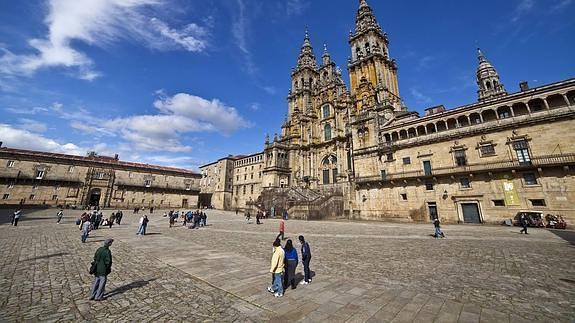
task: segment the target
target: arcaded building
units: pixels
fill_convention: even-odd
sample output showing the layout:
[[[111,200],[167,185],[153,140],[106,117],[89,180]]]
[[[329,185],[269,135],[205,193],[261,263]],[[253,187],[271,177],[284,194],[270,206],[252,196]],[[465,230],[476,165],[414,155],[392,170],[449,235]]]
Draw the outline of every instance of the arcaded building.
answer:
[[[77,156],[0,147],[0,204],[17,205],[82,206],[95,206],[117,208],[151,207],[160,208],[197,208],[201,175],[189,170],[120,161],[117,155],[113,157],[101,156],[92,153],[87,156]]]
[[[281,126],[281,132],[272,139],[266,138],[261,159],[234,161],[232,205],[242,209],[250,199],[261,207],[284,207],[293,213],[303,210],[316,216],[329,215],[335,204],[339,203],[340,216],[352,219],[415,221],[427,221],[435,215],[445,222],[474,223],[496,223],[515,216],[518,211],[530,210],[563,215],[572,224],[575,220],[575,78],[533,88],[523,81],[515,92],[504,86],[496,69],[481,51],[477,52],[477,96],[473,103],[453,108],[438,106],[429,108],[421,115],[405,106],[399,91],[398,66],[391,53],[389,40],[366,1],[360,0],[354,30],[349,35],[350,56],[348,62],[349,89],[325,46],[318,63],[307,31],[295,66],[291,72],[291,87],[287,99],[287,119]]]

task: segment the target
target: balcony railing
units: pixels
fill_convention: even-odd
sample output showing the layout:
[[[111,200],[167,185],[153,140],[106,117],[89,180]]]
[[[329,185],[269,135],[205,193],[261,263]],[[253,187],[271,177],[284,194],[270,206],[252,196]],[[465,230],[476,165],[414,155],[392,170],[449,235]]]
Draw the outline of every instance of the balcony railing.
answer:
[[[421,170],[393,173],[386,173],[385,178],[380,175],[375,176],[355,177],[356,183],[380,182],[401,179],[420,178],[447,175],[471,173],[486,172],[497,170],[516,169],[527,169],[537,167],[559,166],[564,165],[575,164],[575,154],[571,153],[569,154],[547,155],[532,157],[530,162],[520,162],[516,160],[508,160],[474,164],[470,164],[463,166],[456,166],[436,168],[432,169],[431,174],[427,175]]]

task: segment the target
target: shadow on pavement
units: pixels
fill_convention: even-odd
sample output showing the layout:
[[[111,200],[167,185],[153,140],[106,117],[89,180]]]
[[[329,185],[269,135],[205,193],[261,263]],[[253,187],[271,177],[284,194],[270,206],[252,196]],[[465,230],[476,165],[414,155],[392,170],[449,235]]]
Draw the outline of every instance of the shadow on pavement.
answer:
[[[104,297],[107,298],[121,294],[135,288],[140,288],[145,286],[151,282],[157,279],[158,278],[151,278],[153,279],[135,281],[131,283],[121,286],[105,294]]]
[[[574,231],[562,230],[548,230],[550,231],[559,237],[565,240],[571,244],[571,245],[575,245],[575,233]]]
[[[56,253],[48,255],[40,256],[32,258],[26,259],[21,260],[20,262],[31,261],[40,259],[44,259],[48,258],[61,256],[70,254],[66,252],[59,252],[61,253]]]

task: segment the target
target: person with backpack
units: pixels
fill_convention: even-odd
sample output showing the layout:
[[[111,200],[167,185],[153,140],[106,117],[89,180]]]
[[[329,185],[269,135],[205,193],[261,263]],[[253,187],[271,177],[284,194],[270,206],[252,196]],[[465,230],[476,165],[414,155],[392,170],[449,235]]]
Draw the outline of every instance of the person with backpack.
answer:
[[[107,239],[102,247],[98,248],[94,256],[94,261],[90,270],[91,274],[95,275],[95,279],[92,287],[91,294],[89,300],[101,301],[105,292],[105,288],[107,280],[107,276],[111,273],[112,263],[112,254],[109,248],[112,244],[114,240],[112,239]]]
[[[284,285],[284,289],[287,289],[290,285],[292,289],[296,289],[296,284],[295,273],[298,263],[298,257],[297,250],[293,246],[292,240],[288,239],[286,243],[284,248],[285,258],[285,264]]]

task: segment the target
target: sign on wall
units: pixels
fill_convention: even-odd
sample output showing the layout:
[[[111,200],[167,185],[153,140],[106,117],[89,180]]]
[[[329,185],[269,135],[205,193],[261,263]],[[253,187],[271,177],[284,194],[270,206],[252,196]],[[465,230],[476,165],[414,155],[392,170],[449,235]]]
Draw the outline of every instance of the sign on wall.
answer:
[[[503,183],[505,202],[506,205],[520,205],[519,197],[513,181],[509,180],[504,180]]]

